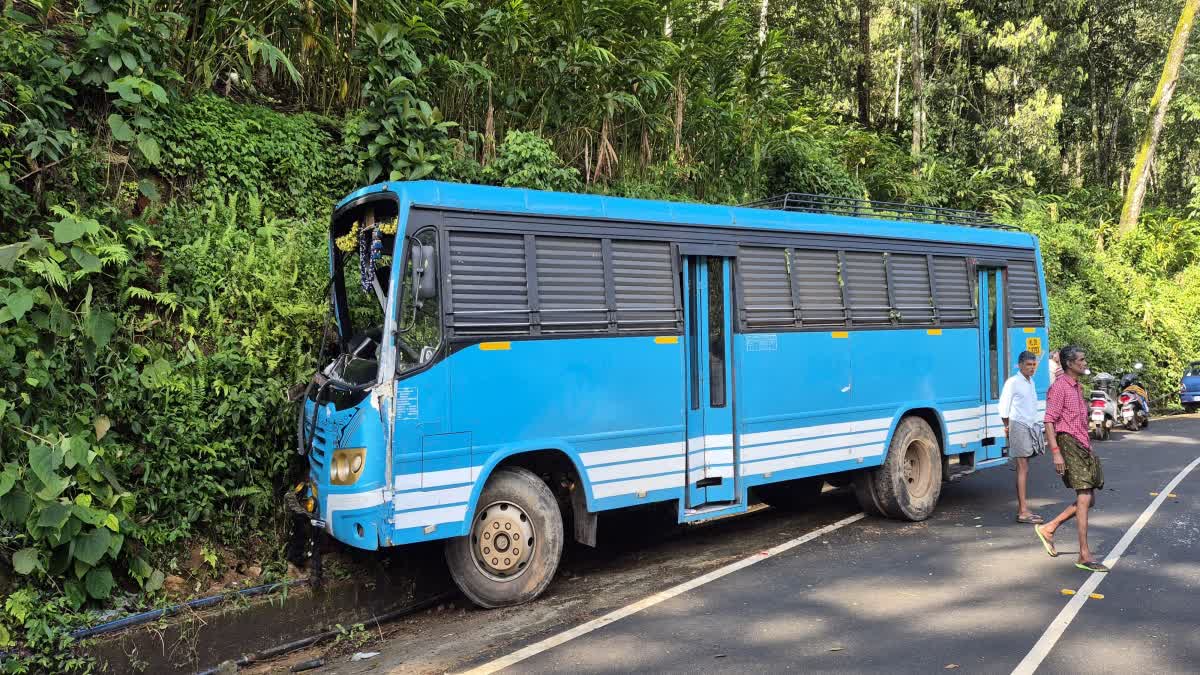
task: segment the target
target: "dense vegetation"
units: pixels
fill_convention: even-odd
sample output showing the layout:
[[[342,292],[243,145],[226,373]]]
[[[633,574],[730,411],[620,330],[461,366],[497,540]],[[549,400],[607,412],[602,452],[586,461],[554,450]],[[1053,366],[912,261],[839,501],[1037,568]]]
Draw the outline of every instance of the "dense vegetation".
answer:
[[[773,0],[652,2],[647,0],[320,0],[235,3],[224,0],[5,0],[0,21],[0,508],[0,648],[22,642],[35,668],[59,670],[82,665],[52,656],[73,610],[103,601],[127,606],[157,597],[165,575],[189,573],[188,552],[200,549],[210,574],[231,563],[220,542],[240,541],[281,571],[279,497],[287,479],[294,420],[284,390],[308,375],[324,321],[324,230],[334,199],[373,180],[430,178],[736,204],[786,189],[986,210],[1041,237],[1050,287],[1053,342],[1085,345],[1095,369],[1121,370],[1144,360],[1155,398],[1168,406],[1182,362],[1200,357],[1200,92],[1195,56],[1185,55],[1153,159],[1145,208],[1135,228],[1122,234],[1115,223],[1182,1]]]

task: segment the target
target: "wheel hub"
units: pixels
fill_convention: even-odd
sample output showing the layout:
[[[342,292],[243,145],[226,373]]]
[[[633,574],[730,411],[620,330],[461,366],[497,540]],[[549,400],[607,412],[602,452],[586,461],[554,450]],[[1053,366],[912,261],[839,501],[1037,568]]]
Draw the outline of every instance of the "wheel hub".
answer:
[[[917,441],[908,445],[905,451],[902,476],[908,487],[909,495],[913,497],[922,497],[931,489],[932,468],[930,464],[929,455],[921,442]]]
[[[495,580],[507,581],[515,578],[525,571],[532,556],[536,542],[535,528],[527,514],[515,503],[497,500],[480,510],[472,528],[472,547],[474,561],[479,570]]]

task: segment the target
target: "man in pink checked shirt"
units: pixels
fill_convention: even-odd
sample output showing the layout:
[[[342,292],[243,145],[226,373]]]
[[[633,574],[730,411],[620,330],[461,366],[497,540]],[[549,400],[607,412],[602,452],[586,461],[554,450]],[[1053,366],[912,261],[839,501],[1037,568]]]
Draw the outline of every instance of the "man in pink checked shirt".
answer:
[[[1049,556],[1058,556],[1053,537],[1058,527],[1072,518],[1076,519],[1079,541],[1079,556],[1075,566],[1089,572],[1108,572],[1108,568],[1093,558],[1087,543],[1088,510],[1094,505],[1095,490],[1103,489],[1104,477],[1100,460],[1091,450],[1088,432],[1088,406],[1079,380],[1086,372],[1087,364],[1084,352],[1077,347],[1069,346],[1059,350],[1063,374],[1055,380],[1048,392],[1044,421],[1047,441],[1051,451],[1055,469],[1067,487],[1076,491],[1076,501],[1054,519],[1043,525],[1034,525],[1035,532]]]

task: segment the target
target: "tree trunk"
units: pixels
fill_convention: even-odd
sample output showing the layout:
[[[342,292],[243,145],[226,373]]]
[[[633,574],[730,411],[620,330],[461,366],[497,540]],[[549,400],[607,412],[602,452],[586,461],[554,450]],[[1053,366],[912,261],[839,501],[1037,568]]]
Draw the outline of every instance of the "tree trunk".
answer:
[[[859,24],[860,57],[857,69],[856,81],[859,123],[865,128],[870,128],[871,55],[870,28],[871,9],[869,0],[858,0]]]
[[[765,40],[767,33],[767,18],[769,6],[769,0],[761,0],[759,22],[759,43],[762,44]]]
[[[1149,168],[1153,161],[1156,143],[1164,125],[1168,106],[1176,85],[1180,66],[1191,30],[1195,13],[1200,4],[1200,0],[1185,0],[1169,49],[1160,80],[1150,104],[1151,118],[1133,160],[1129,182],[1119,224],[1119,234],[1123,236],[1136,228],[1145,196],[1149,174]]]
[[[900,42],[897,46],[897,50],[895,68],[895,82],[893,104],[893,132],[897,132],[899,123],[900,113],[900,87],[902,72],[903,42]],[[904,28],[904,18],[900,17],[901,24],[900,29],[902,34]]]
[[[686,97],[685,87],[682,70],[677,74],[675,86],[675,105],[673,125],[674,141],[674,149],[677,162],[682,160],[682,136]]]
[[[913,103],[912,141],[911,152],[913,158],[919,158],[922,152],[925,133],[925,107],[924,66],[920,0],[914,0],[911,4],[912,17],[911,32]]]

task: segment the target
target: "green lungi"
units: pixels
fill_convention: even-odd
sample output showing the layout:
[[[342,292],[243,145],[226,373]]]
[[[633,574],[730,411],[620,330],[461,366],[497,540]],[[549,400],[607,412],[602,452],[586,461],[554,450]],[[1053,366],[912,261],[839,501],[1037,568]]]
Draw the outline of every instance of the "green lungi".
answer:
[[[1064,485],[1074,490],[1095,489],[1102,489],[1104,484],[1103,469],[1099,458],[1070,434],[1062,433],[1057,433],[1056,437],[1065,465],[1065,470],[1062,476]]]

